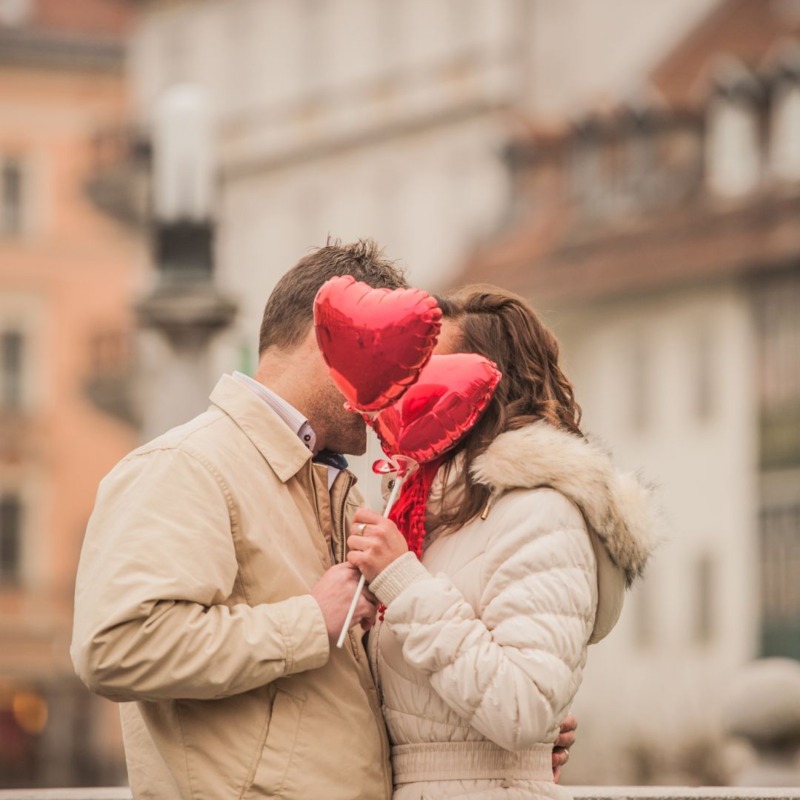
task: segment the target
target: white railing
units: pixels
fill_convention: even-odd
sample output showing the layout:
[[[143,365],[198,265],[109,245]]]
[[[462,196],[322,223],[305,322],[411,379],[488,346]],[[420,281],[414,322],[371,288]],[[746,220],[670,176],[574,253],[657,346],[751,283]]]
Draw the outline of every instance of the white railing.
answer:
[[[566,788],[576,800],[800,800],[800,787],[774,788],[727,787],[691,787],[669,786],[648,787],[632,786],[571,786]],[[0,790],[0,800],[132,800],[131,791],[126,787],[107,787],[103,788],[41,789],[22,789]]]

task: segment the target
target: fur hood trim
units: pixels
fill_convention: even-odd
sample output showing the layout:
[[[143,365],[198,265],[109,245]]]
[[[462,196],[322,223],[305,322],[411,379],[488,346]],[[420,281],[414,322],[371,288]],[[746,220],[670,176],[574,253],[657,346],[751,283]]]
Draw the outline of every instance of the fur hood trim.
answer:
[[[653,508],[652,489],[641,484],[634,475],[618,473],[613,467],[609,455],[594,443],[558,429],[542,420],[529,426],[499,435],[482,455],[475,459],[471,471],[475,481],[490,488],[494,498],[512,489],[549,487],[559,491],[578,506],[587,522],[604,546],[613,563],[623,571],[628,586],[641,575],[650,556],[661,538],[661,520]]]

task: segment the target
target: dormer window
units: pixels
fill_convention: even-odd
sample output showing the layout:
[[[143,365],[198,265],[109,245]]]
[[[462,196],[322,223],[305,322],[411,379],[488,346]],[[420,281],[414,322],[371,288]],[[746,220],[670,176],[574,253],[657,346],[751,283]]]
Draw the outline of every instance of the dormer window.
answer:
[[[800,181],[800,44],[793,42],[782,48],[775,68],[769,122],[769,172],[773,178],[785,181]]]
[[[761,154],[757,108],[759,88],[753,77],[743,68],[732,62],[727,64],[720,72],[716,87],[708,106],[706,140],[706,178],[708,187],[715,195],[731,198],[740,197],[749,193],[757,187],[761,176]]]

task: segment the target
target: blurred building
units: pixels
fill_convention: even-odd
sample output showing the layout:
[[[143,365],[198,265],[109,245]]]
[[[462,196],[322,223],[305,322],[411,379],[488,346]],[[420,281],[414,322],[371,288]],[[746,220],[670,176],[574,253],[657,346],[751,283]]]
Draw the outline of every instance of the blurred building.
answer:
[[[584,413],[585,428],[608,442],[624,467],[637,468],[658,485],[671,532],[642,587],[634,592],[615,635],[592,651],[577,708],[582,731],[567,778],[578,783],[720,782],[726,778],[719,757],[719,711],[729,678],[756,654],[800,657],[800,323],[800,3],[727,0],[696,26],[654,72],[630,104],[615,104],[545,128],[533,119],[527,132],[509,143],[507,161],[514,189],[509,226],[478,250],[461,279],[498,283],[526,295],[557,330]]]
[[[629,0],[557,0],[519,0],[530,9],[531,19],[527,31],[527,57],[524,109],[540,121],[556,121],[585,112],[586,107],[599,102],[611,102],[640,88],[643,76],[714,7],[723,0]]]
[[[480,237],[495,225],[508,190],[497,152],[502,141],[503,113],[520,94],[525,5],[513,0],[459,0],[391,2],[384,0],[213,0],[146,2],[143,21],[132,41],[130,62],[138,125],[151,132],[158,99],[173,86],[192,83],[207,90],[214,120],[218,235],[215,266],[220,285],[242,304],[236,323],[220,346],[219,371],[250,365],[264,303],[275,281],[312,247],[324,243],[328,234],[347,240],[370,235],[385,245],[389,254],[410,265],[411,279],[429,286],[441,285],[447,272]]]
[[[68,654],[74,576],[84,528],[92,507],[98,480],[136,441],[129,387],[131,317],[128,308],[141,255],[136,241],[96,209],[86,190],[100,154],[95,136],[99,130],[119,126],[126,108],[122,40],[132,21],[132,4],[121,0],[0,0],[0,787],[71,785],[114,782],[122,776],[117,715],[113,705],[92,697],[75,678]]]

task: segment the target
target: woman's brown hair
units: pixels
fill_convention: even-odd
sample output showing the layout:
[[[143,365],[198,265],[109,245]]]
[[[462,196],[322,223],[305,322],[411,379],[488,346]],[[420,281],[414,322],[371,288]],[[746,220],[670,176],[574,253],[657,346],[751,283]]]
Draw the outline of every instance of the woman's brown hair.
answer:
[[[453,511],[440,511],[435,508],[428,508],[428,525],[436,532],[455,530],[479,516],[490,499],[489,489],[474,482],[469,471],[473,462],[500,433],[520,428],[540,420],[578,436],[583,436],[580,427],[581,410],[575,399],[573,387],[559,366],[559,346],[555,337],[523,298],[496,287],[468,287],[452,297],[438,299],[445,318],[458,325],[459,333],[455,340],[455,351],[477,353],[493,361],[503,374],[492,400],[481,418],[448,458],[445,475],[449,490],[464,498]],[[454,459],[461,454],[465,460],[451,476]]]

